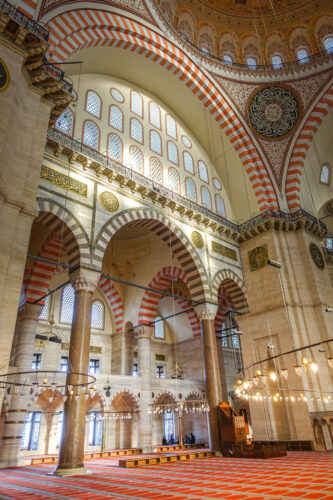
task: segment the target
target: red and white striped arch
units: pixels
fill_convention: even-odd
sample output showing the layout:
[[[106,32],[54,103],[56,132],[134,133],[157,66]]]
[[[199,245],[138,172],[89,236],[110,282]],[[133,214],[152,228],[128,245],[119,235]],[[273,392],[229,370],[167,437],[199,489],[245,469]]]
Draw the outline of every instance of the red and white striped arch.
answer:
[[[178,77],[202,102],[220,125],[237,152],[248,175],[256,196],[260,210],[277,210],[279,206],[275,191],[268,173],[253,142],[233,110],[221,94],[211,78],[202,72],[199,68],[184,52],[153,30],[138,22],[117,14],[97,9],[78,9],[64,12],[56,16],[47,23],[47,27],[50,31],[50,50],[54,62],[63,62],[72,54],[85,48],[101,46],[113,46],[138,53],[164,67]]]
[[[219,289],[218,296],[218,310],[216,314],[214,322],[215,326],[215,330],[216,334],[221,334],[222,327],[225,320],[225,316],[227,311],[232,307],[233,307],[233,302],[230,296],[226,290],[224,289],[222,285],[221,285]]]
[[[196,314],[191,302],[190,303],[184,295],[184,299],[176,298],[173,300],[187,313],[185,313],[192,329],[193,337],[199,337],[201,334],[200,322],[199,321]],[[183,296],[183,291],[176,289],[174,289],[174,293],[179,296]],[[172,293],[172,289],[168,288],[165,292]]]
[[[122,332],[123,328],[123,302],[120,296],[118,291],[109,279],[101,277],[98,284],[101,289],[104,293],[110,305],[111,309],[115,322],[116,329],[116,333]]]
[[[315,134],[318,130],[329,110],[333,105],[333,84],[320,99],[311,112],[296,141],[289,162],[285,185],[286,196],[289,210],[294,211],[301,208],[300,188],[302,175],[304,167],[304,163]]]

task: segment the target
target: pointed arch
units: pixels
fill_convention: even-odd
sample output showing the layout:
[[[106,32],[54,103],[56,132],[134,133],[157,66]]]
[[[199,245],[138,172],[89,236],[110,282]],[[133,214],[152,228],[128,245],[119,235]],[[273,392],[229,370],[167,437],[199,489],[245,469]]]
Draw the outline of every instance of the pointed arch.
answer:
[[[178,76],[191,91],[196,94],[216,120],[224,131],[238,154],[242,163],[246,170],[255,193],[260,211],[279,209],[278,199],[269,175],[257,149],[244,127],[232,108],[216,86],[213,80],[200,69],[180,48],[175,46],[155,31],[136,21],[108,11],[96,9],[79,9],[66,11],[54,16],[47,24],[50,34],[49,42],[52,55],[52,62],[61,62],[65,60],[72,54],[84,48],[100,46],[113,46],[141,54],[162,66]]]
[[[116,329],[116,333],[119,333],[123,331],[123,302],[121,297],[118,291],[113,284],[110,279],[101,277],[98,284],[105,296],[110,305],[111,311],[112,311],[115,322]]]
[[[241,279],[230,269],[224,269],[217,272],[214,277],[212,283],[212,297],[213,301],[218,303],[220,285],[221,287],[221,284],[228,294],[236,310],[244,313],[248,311],[248,303],[245,285]]]

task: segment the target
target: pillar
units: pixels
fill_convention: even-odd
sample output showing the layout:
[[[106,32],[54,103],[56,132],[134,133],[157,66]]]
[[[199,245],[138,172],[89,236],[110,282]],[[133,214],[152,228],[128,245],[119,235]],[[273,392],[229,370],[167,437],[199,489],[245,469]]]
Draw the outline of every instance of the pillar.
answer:
[[[209,443],[210,448],[221,452],[221,443],[218,416],[218,406],[222,401],[222,393],[221,380],[219,368],[214,321],[217,310],[217,306],[208,304],[203,304],[198,311],[198,317],[200,321],[203,351],[204,369],[204,375],[206,390],[206,395],[210,410],[208,419]]]
[[[19,466],[19,457],[23,426],[27,410],[27,401],[17,396],[12,395],[9,409],[7,414],[2,441],[0,449],[0,468]],[[31,371],[32,358],[39,317],[42,310],[42,305],[26,303],[18,311],[19,320],[18,331],[18,338],[14,363],[17,368],[14,372]]]
[[[136,329],[138,353],[138,363],[139,375],[141,379],[140,402],[141,408],[139,428],[139,447],[142,448],[143,452],[147,453],[152,451],[152,417],[149,411],[151,404],[151,397],[152,393],[151,388],[151,339],[154,329],[151,327],[143,325]]]
[[[92,300],[94,291],[97,285],[100,275],[98,272],[90,271],[79,269],[70,276],[71,281],[76,293],[74,314],[71,331],[69,355],[69,364],[71,371],[67,374],[66,385],[72,385],[87,382],[87,377],[83,375],[74,375],[70,372],[88,374],[89,362],[90,334]],[[86,473],[83,462],[84,454],[85,428],[86,422],[86,401],[84,393],[81,388],[73,388],[74,393],[71,397],[69,394],[64,406],[63,426],[58,465],[53,474],[63,476]],[[74,397],[78,394],[78,398]]]
[[[134,333],[132,328],[127,329],[125,326],[125,331],[122,335],[123,346],[122,353],[122,360],[121,373],[122,375],[131,376],[133,369],[133,349]]]

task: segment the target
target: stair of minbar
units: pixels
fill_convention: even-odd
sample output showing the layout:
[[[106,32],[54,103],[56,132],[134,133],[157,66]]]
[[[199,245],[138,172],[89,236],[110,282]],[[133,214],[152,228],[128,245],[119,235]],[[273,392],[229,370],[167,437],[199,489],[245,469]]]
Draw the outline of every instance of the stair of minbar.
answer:
[[[143,456],[136,458],[119,459],[119,467],[126,468],[138,467],[143,466],[156,465],[160,464],[181,461],[185,461],[204,458],[208,458],[215,457],[216,453],[212,451],[207,450],[199,451],[194,450],[189,452],[168,454],[166,453],[159,455],[151,455]]]
[[[136,448],[127,449],[111,450],[100,452],[97,451],[87,452],[84,455],[84,460],[88,459],[97,458],[115,457],[119,456],[130,455],[138,455],[142,454],[142,449]],[[57,463],[58,459],[58,455],[42,455],[38,456],[31,456],[23,457],[22,459],[25,465],[34,465],[46,463]]]

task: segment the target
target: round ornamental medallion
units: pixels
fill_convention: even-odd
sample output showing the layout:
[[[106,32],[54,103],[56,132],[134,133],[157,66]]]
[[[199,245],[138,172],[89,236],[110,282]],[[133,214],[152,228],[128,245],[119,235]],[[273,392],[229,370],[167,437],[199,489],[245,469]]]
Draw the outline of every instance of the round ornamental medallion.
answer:
[[[105,191],[100,194],[100,202],[104,209],[109,212],[116,212],[119,208],[119,202],[117,198],[113,193],[106,191]]]
[[[251,125],[257,133],[267,138],[274,139],[283,137],[291,131],[297,122],[299,115],[299,105],[295,96],[287,88],[276,86],[271,86],[260,89],[252,98],[248,110],[248,114]]]
[[[322,270],[325,268],[325,262],[323,254],[321,250],[318,246],[313,243],[311,243],[309,247],[310,253],[313,260],[317,267]]]
[[[266,247],[265,246],[261,246],[255,248],[248,252],[248,258],[249,264],[251,271],[254,271],[259,270],[265,267],[269,258],[268,251]]]
[[[200,249],[201,248],[204,246],[204,241],[201,235],[198,231],[193,231],[191,234],[191,238],[192,242],[195,247]]]
[[[5,90],[9,84],[10,78],[8,70],[5,64],[1,58],[0,60],[0,92]]]

